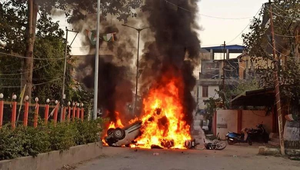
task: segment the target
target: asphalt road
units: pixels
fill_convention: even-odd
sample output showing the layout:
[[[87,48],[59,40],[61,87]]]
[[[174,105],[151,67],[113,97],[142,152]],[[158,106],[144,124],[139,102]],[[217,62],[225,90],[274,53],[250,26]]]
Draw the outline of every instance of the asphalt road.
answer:
[[[300,170],[300,161],[292,161],[286,158],[271,156],[263,156],[257,155],[258,151],[258,146],[249,146],[227,146],[226,150],[218,151],[198,149],[192,150],[162,150],[158,149],[146,150],[138,150],[127,148],[116,148],[106,147],[103,149],[104,155],[94,160],[77,165],[76,170],[270,170]]]

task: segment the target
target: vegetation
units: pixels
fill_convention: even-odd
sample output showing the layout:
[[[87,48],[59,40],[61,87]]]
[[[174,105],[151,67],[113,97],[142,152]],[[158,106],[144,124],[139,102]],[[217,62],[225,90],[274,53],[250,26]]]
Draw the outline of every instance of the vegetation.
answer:
[[[275,0],[272,4],[274,25],[276,54],[280,60],[276,63],[271,52],[273,47],[272,42],[270,26],[267,24],[270,17],[270,4],[266,3],[260,13],[258,17],[254,18],[250,27],[250,32],[246,34],[243,34],[243,39],[248,54],[252,57],[252,61],[261,60],[268,61],[272,64],[262,66],[257,72],[258,78],[262,81],[263,87],[274,87],[274,64],[278,64],[279,68],[278,73],[280,81],[281,98],[289,100],[286,101],[298,108],[300,96],[300,72],[299,61],[300,43],[299,39],[300,25],[299,17],[300,13],[300,1],[298,0],[285,1],[279,0]]]
[[[41,13],[37,24],[36,41],[34,49],[33,85],[33,96],[38,96],[42,101],[46,101],[47,98],[56,99],[60,99],[61,95],[60,93],[62,85],[61,81],[63,76],[63,69],[64,59],[63,61],[65,47],[64,32],[59,27],[58,22],[53,22],[52,18]],[[26,55],[26,48],[27,10],[26,4],[19,1],[6,1],[1,3],[0,4],[0,17],[3,19],[0,26],[0,41],[2,45],[0,49],[0,60],[1,64],[0,71],[0,79],[2,80],[0,86],[1,92],[6,96],[11,96],[12,93],[18,93],[21,89],[22,76],[25,70],[22,70],[22,66]],[[69,73],[67,76],[67,84],[73,84]],[[66,90],[68,95],[72,90],[69,86]],[[68,65],[69,71],[72,69],[71,65]]]
[[[83,122],[79,120],[73,122],[67,123],[58,123],[55,127],[53,123],[46,126],[38,126],[37,128],[20,126],[13,130],[9,128],[9,125],[4,126],[0,131],[0,160],[9,159],[25,156],[37,156],[37,154],[57,150],[63,151],[68,149],[73,146],[91,143],[99,141],[102,124],[103,123],[102,119],[99,119],[91,121],[85,121]]]

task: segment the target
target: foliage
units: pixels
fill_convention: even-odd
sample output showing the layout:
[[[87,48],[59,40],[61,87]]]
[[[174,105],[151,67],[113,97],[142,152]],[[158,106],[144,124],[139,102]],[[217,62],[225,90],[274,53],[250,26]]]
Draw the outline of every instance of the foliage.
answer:
[[[299,58],[300,46],[299,36],[300,24],[299,18],[300,12],[300,1],[298,0],[285,1],[279,0],[275,0],[272,4],[273,17],[274,23],[275,44],[276,54],[281,60],[277,62],[274,59],[272,53],[273,48],[271,34],[270,26],[267,24],[270,17],[270,4],[266,3],[260,13],[259,17],[254,18],[250,27],[250,32],[246,34],[243,34],[243,41],[246,47],[246,52],[252,57],[252,61],[263,60],[271,62],[271,64],[267,66],[265,65],[260,68],[264,68],[256,70],[258,77],[263,83],[264,87],[274,87],[274,64],[279,65],[278,73],[281,86],[281,97],[284,99],[299,101],[300,97],[299,89],[300,90]],[[299,102],[291,102],[295,104]]]
[[[8,2],[0,2],[0,16],[1,20],[0,25],[0,52],[9,53],[23,55],[25,55],[26,51],[25,39],[26,21],[26,15],[27,11],[26,6],[22,5],[23,4],[14,3],[14,1],[10,1]],[[1,65],[0,70],[0,88],[5,86],[5,96],[11,95],[14,90],[18,90],[21,88],[15,85],[20,85],[21,71],[22,60],[20,58],[4,55],[1,53],[0,56],[0,61]],[[16,87],[13,89],[9,89],[6,87]]]
[[[14,130],[10,129],[8,125],[4,126],[0,131],[0,160],[17,158],[23,156],[37,156],[37,154],[47,152],[53,150],[59,150],[61,151],[69,149],[72,146],[85,144],[99,141],[99,134],[101,131],[102,123],[102,119],[98,119],[91,121],[83,121],[78,120],[70,123],[58,123],[55,127],[53,123],[46,126],[40,126],[36,128],[19,126]]]
[[[234,90],[232,91],[231,96],[235,96],[241,94],[246,91],[252,90],[256,90],[260,88],[258,80],[257,81],[254,77],[253,79],[250,79],[240,80],[238,84]]]
[[[48,13],[41,10],[39,13],[39,18],[37,22],[36,36],[35,40],[34,53],[33,82],[33,96],[38,96],[41,101],[46,101],[47,98],[54,99],[61,99],[61,94],[64,63],[65,47],[64,31],[59,28],[59,22],[54,22],[52,18],[48,14]],[[0,25],[0,43],[3,44],[0,48],[0,60],[1,64],[0,71],[0,88],[2,92],[5,96],[9,96],[13,93],[19,94],[22,78],[22,68],[24,57],[26,54],[26,36],[28,17],[27,1],[12,0],[10,1],[0,2],[0,17],[3,19]],[[75,83],[71,77],[72,63],[74,63],[74,59],[70,59],[67,63],[66,81],[65,83],[66,87],[65,92],[68,100],[74,100],[72,96],[77,96],[79,86],[74,85]],[[68,52],[70,52],[70,47],[68,47]],[[83,98],[81,99],[84,101],[87,99]]]
[[[97,1],[93,0],[84,0],[86,1],[78,0],[36,0],[36,3],[40,6],[41,10],[45,11],[49,13],[53,12],[53,7],[56,9],[64,11],[66,16],[69,17],[68,20],[69,23],[74,23],[80,20],[85,18],[89,14],[95,14],[97,11]],[[102,16],[113,15],[118,17],[116,18],[122,21],[127,21],[128,17],[132,17],[136,16],[136,9],[139,8],[143,1],[144,0],[101,0],[101,12]]]
[[[205,101],[206,106],[206,110],[208,114],[207,117],[207,119],[211,119],[216,110],[218,106],[217,102],[218,104],[220,101],[220,99],[215,99],[211,97],[209,99]]]

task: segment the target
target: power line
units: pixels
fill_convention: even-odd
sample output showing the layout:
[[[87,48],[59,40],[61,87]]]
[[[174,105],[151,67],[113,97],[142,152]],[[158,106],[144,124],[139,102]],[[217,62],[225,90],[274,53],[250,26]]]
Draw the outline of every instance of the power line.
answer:
[[[213,16],[200,13],[200,15],[205,17],[217,19],[230,20],[243,20],[252,18],[253,17],[248,17],[234,18],[228,17],[230,18],[225,17]]]
[[[46,84],[60,80],[61,80],[61,76],[60,78],[53,79],[46,82],[37,83],[35,84],[31,84],[34,86],[38,86]],[[1,86],[0,84],[0,89],[3,88],[19,88],[22,86]]]
[[[165,0],[165,2],[170,4],[174,6],[187,12],[192,12],[187,9],[182,7],[167,0]]]
[[[229,44],[236,39],[249,27],[251,23],[251,20],[246,26],[238,35],[228,42],[228,44]],[[256,13],[254,17],[255,18],[259,13],[262,9],[262,5]]]
[[[0,54],[9,56],[19,58],[23,58],[23,59],[27,58],[27,57],[15,54],[11,54],[2,52],[0,52]],[[65,58],[32,58],[35,60],[42,60],[46,61],[51,60],[62,60]]]
[[[231,20],[238,20],[249,19],[252,17],[246,17],[234,18],[228,17],[230,18],[225,17],[213,16],[200,13],[199,15],[206,17],[218,19]],[[188,12],[192,12],[191,11],[185,8],[178,5],[167,0],[165,0],[165,2],[174,6],[178,8],[179,9],[181,9]]]
[[[276,35],[282,37],[290,38],[294,38],[300,36],[300,35],[296,36],[288,35],[281,35],[283,34],[273,33]]]
[[[4,74],[0,73],[1,76],[4,75],[8,76],[13,75],[19,75],[30,72],[28,71],[23,71],[25,72],[14,73],[8,74]],[[33,71],[36,71],[44,68],[51,64],[52,63],[49,63],[45,65],[44,66],[33,69]]]

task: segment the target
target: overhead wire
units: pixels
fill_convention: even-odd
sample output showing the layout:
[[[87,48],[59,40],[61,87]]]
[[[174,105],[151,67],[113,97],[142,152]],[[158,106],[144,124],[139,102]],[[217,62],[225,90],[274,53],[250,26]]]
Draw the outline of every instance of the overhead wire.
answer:
[[[63,79],[61,77],[59,78],[57,78],[44,82],[32,84],[34,86],[38,86],[46,84],[57,81]],[[0,86],[0,90],[2,88],[19,88],[22,86]]]
[[[30,72],[30,70],[26,71],[17,73],[11,73],[5,74],[7,73],[3,74],[1,73],[0,75],[2,76],[3,75],[7,75],[5,76],[12,75],[19,75]],[[33,71],[36,71],[44,68],[51,64],[52,63],[49,63],[47,64],[37,68],[34,68]]]
[[[0,52],[0,54],[13,57],[27,59],[25,58],[29,58],[27,57],[15,54],[11,54],[2,52]],[[47,60],[45,61],[52,60],[61,60],[65,59],[62,57],[60,58],[33,58],[33,60],[39,60],[44,61]],[[37,56],[36,53],[35,56]]]
[[[227,43],[229,44],[239,37],[250,25],[251,24],[251,20],[240,33]],[[253,18],[255,18],[259,13],[262,9],[263,5],[262,5],[256,13]]]

